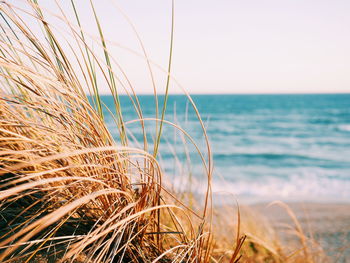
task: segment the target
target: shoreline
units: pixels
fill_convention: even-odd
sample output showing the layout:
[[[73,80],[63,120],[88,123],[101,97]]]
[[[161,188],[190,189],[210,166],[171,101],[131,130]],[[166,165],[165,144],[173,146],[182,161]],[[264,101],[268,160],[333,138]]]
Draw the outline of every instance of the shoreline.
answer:
[[[274,240],[279,240],[288,253],[302,246],[301,240],[298,236],[301,227],[302,234],[306,237],[308,246],[316,251],[321,249],[328,257],[330,262],[350,262],[350,202],[326,202],[304,201],[285,201],[281,202],[277,201],[273,202],[262,201],[253,203],[249,202],[245,202],[241,199],[237,197],[237,203],[230,202],[224,202],[220,205],[219,201],[227,201],[227,195],[225,199],[220,198],[215,200],[214,204],[220,213],[226,213],[230,219],[226,222],[237,220],[237,205],[238,203],[242,225],[242,231],[245,231],[248,236],[252,234],[261,240],[265,240],[268,243]],[[296,219],[296,223],[292,218],[294,215]]]
[[[302,225],[308,224],[310,228],[315,227],[316,232],[328,230],[340,230],[339,227],[342,226],[342,230],[350,231],[350,203],[327,203],[305,202],[284,202],[291,210]],[[261,214],[273,223],[292,223],[292,220],[286,209],[277,204],[264,203],[244,205]],[[329,227],[324,225],[329,224]]]
[[[286,202],[285,204],[288,206],[296,217],[298,222],[302,228],[304,233],[310,238],[320,244],[328,256],[332,257],[340,257],[341,261],[338,262],[350,262],[346,259],[350,259],[350,203],[327,203],[305,202]],[[246,206],[251,210],[263,216],[275,230],[282,240],[289,243],[298,238],[289,233],[296,228],[295,223],[285,208],[278,205],[270,205],[266,203],[261,203]]]

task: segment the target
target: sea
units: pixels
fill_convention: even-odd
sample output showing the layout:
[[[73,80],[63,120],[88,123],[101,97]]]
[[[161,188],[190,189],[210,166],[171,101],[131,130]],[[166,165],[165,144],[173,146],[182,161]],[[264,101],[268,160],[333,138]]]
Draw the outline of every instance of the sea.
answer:
[[[203,130],[198,119],[198,111],[206,130],[213,159],[212,192],[219,194],[225,194],[242,202],[263,202],[276,200],[289,201],[334,202],[350,202],[350,94],[236,95],[192,95],[191,99],[196,106],[197,112],[186,95],[172,95],[168,97],[165,115],[167,122],[163,124],[159,153],[157,157],[167,181],[176,188],[192,187],[191,191],[206,191],[207,177],[204,165],[208,165],[208,150]],[[139,121],[134,121],[140,118],[136,113],[134,105],[128,96],[124,95],[119,97],[124,120],[127,124],[129,142],[133,147],[144,148],[142,128]],[[137,97],[145,120],[149,152],[153,153],[153,143],[156,139],[156,129],[160,127],[156,120],[156,103],[154,95],[141,95]],[[111,111],[105,110],[105,121],[116,142],[121,143],[117,125],[113,116],[115,112],[114,99],[106,94],[101,100]],[[159,119],[164,103],[164,96],[158,96],[159,113]]]

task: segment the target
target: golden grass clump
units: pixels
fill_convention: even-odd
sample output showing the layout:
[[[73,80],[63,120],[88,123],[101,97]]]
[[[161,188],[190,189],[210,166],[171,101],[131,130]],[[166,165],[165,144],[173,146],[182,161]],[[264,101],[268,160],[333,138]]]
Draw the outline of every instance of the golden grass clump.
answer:
[[[78,26],[68,23],[63,12],[60,18],[68,27],[75,44],[66,43],[64,48],[44,16],[44,12],[36,1],[27,1],[26,9],[17,7],[4,0],[0,4],[1,23],[0,72],[1,76],[0,127],[0,262],[18,261],[29,262],[40,256],[51,260],[95,262],[200,262],[209,260],[211,248],[206,209],[199,215],[184,206],[163,188],[161,180],[162,173],[155,158],[157,151],[152,154],[129,146],[116,86],[117,81],[99,22],[92,3],[101,42],[100,46],[104,54],[104,60],[100,59],[86,43],[84,30],[80,27],[79,15],[75,13]],[[116,122],[120,135],[120,141],[116,143],[104,124],[103,107],[99,94],[98,86],[102,83],[110,88],[116,107]],[[131,97],[143,128],[142,112],[135,95]],[[42,34],[32,31],[31,24],[40,24]],[[86,95],[86,90],[90,90],[91,98]],[[65,47],[69,52],[70,56],[65,53]],[[76,11],[73,0],[72,7]],[[145,135],[145,149],[147,144]]]

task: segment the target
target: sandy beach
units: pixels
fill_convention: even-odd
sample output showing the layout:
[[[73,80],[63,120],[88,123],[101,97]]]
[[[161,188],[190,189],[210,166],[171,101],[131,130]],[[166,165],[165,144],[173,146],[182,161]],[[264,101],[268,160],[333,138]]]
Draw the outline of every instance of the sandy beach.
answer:
[[[308,236],[312,237],[322,245],[328,255],[332,256],[332,262],[350,262],[350,204],[340,203],[288,203],[288,205],[296,216],[303,230]],[[286,234],[287,226],[296,227],[291,217],[287,212],[286,209],[277,204],[273,205],[266,204],[255,204],[248,207],[264,216],[277,231],[281,238],[287,241],[291,241],[294,236]]]

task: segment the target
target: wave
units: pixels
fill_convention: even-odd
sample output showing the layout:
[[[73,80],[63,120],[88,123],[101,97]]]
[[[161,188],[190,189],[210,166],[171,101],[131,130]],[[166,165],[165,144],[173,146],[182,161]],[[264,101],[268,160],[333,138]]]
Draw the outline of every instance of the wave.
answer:
[[[316,124],[327,125],[335,123],[337,120],[338,119],[326,118],[315,118],[308,121],[311,124]]]
[[[344,168],[350,168],[350,163],[331,159],[309,156],[300,154],[280,153],[230,153],[226,154],[214,154],[214,160],[221,164],[240,165],[261,165],[271,167],[310,167],[331,168],[335,168],[339,169]]]
[[[236,181],[214,179],[212,185],[212,189],[214,196],[225,196],[227,197],[219,202],[225,201],[230,202],[238,200],[242,203],[251,203],[268,202],[276,200],[304,202],[350,202],[350,182],[349,178],[339,178],[320,172],[313,173],[311,172],[304,172],[306,173],[296,174],[285,178],[270,176],[263,176],[258,178],[246,180],[241,178]],[[206,190],[206,180],[196,178],[192,178],[192,190],[196,195],[200,196],[204,194]],[[181,191],[186,191],[189,182],[182,177],[175,177],[170,186]]]
[[[279,153],[231,153],[229,154],[214,154],[214,158],[219,159],[228,159],[226,158],[233,159],[237,158],[264,159],[280,160],[289,159],[299,159],[306,160],[304,159],[313,160],[321,160],[323,159],[314,158],[302,155],[293,154]]]
[[[341,131],[350,132],[350,124],[345,124],[337,126],[337,130]]]
[[[319,174],[314,174],[305,174],[293,175],[286,179],[274,177],[264,177],[253,180],[226,181],[220,180],[213,180],[212,188],[214,195],[223,195],[228,197],[231,202],[237,199],[243,202],[248,202],[253,203],[275,201],[273,200],[292,201],[336,202],[350,202],[350,180],[344,179],[335,179],[331,177]],[[200,188],[196,186],[197,194],[204,193],[205,191],[205,184],[202,184]]]

